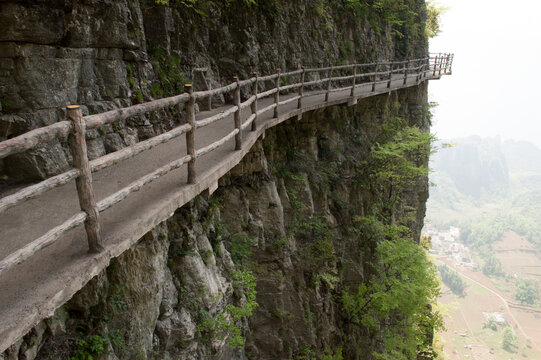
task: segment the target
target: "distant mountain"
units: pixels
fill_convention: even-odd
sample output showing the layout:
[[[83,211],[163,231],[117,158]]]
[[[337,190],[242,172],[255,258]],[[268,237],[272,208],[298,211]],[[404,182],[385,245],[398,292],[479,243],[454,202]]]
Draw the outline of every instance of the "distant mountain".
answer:
[[[430,196],[427,205],[427,221],[440,226],[454,225],[461,227],[463,234],[471,234],[462,239],[478,246],[485,245],[498,240],[505,231],[512,230],[524,236],[541,248],[541,150],[532,144],[524,141],[509,141],[501,142],[499,138],[483,138],[474,136],[466,138],[443,141],[439,144],[441,149],[431,158],[431,167],[433,171],[430,176],[430,181],[436,185],[430,188]]]
[[[440,150],[431,158],[431,166],[435,174],[439,177],[445,177],[449,178],[459,192],[465,195],[478,199],[483,195],[497,193],[501,194],[507,192],[509,188],[509,172],[507,158],[504,154],[499,138],[489,139],[483,139],[477,136],[473,136],[467,138],[457,139],[440,143]],[[452,144],[448,147],[442,147],[444,143]]]
[[[511,172],[522,172],[526,171],[533,172],[537,172],[541,174],[541,150],[531,143],[524,141],[518,141],[510,140],[503,142],[501,147]]]

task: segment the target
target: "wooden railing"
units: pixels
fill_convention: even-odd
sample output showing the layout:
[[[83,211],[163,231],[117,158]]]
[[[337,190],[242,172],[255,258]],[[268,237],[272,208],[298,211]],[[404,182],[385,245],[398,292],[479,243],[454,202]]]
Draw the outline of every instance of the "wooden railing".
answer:
[[[404,85],[414,76],[416,84],[428,77],[435,77],[445,74],[451,74],[453,54],[434,54],[429,57],[411,60],[334,66],[322,68],[305,68],[283,73],[279,70],[274,74],[260,77],[255,72],[252,78],[244,80],[235,77],[233,83],[219,88],[195,92],[189,83],[184,94],[84,117],[78,104],[67,106],[67,120],[33,130],[0,143],[0,159],[36,148],[41,144],[56,139],[68,138],[73,158],[73,169],[27,187],[13,194],[0,199],[0,213],[24,201],[38,196],[46,191],[65,184],[75,179],[81,211],[76,213],[63,223],[0,261],[0,273],[27,259],[40,250],[52,244],[67,231],[84,223],[90,252],[101,252],[104,248],[100,228],[100,214],[149,183],[186,164],[188,171],[187,183],[192,184],[198,182],[195,165],[198,158],[216,149],[234,138],[236,151],[243,147],[242,131],[250,127],[251,131],[256,131],[258,117],[272,109],[276,118],[280,112],[280,107],[292,102],[297,102],[297,108],[301,108],[303,99],[324,94],[324,102],[329,101],[329,95],[334,92],[348,90],[351,97],[355,97],[356,90],[360,85],[372,84],[372,91],[376,91],[376,85],[386,83],[389,89],[392,81],[402,78]],[[162,134],[90,161],[87,156],[86,131],[149,112],[176,106],[185,104],[186,123]],[[95,201],[92,180],[92,173],[109,167],[185,134],[187,154],[159,168],[100,201]],[[234,130],[219,140],[196,151],[195,132],[200,128],[225,118],[233,114]],[[195,101],[205,101],[211,109],[213,96],[233,93],[233,106],[222,112],[196,121],[195,114]],[[258,100],[272,96],[274,100],[271,105],[258,110]],[[250,86],[251,96],[241,103],[241,89]],[[280,94],[296,91],[297,95],[280,101]],[[251,108],[250,115],[245,119],[241,119],[241,109]],[[297,76],[297,82],[282,85],[282,81],[290,79]],[[273,87],[269,89],[263,85],[273,82]],[[267,89],[259,93],[260,88]]]

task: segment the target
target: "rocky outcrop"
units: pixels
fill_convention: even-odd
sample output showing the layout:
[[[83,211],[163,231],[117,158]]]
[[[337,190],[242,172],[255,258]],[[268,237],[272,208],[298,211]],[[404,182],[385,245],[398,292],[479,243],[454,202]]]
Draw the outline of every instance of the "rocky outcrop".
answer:
[[[88,353],[111,359],[271,359],[318,358],[324,354],[342,353],[347,359],[355,359],[359,349],[369,355],[373,345],[368,338],[351,338],[345,325],[339,297],[344,287],[362,283],[370,250],[359,246],[360,234],[350,231],[356,217],[373,214],[379,196],[363,184],[363,165],[358,160],[368,158],[372,147],[386,136],[388,126],[399,113],[405,124],[426,130],[429,125],[423,107],[426,100],[425,86],[360,101],[355,107],[338,106],[306,114],[301,121],[293,119],[267,131],[265,138],[258,141],[241,163],[221,179],[219,189],[208,199],[201,196],[176,211],[173,216],[143,237],[135,246],[113,261],[109,267],[81,290],[67,303],[4,354],[6,359],[56,359]],[[416,239],[421,228],[427,194],[427,178],[420,178],[416,185],[405,190],[402,200],[392,210],[395,221],[411,228]],[[251,315],[246,311],[251,305],[250,275],[256,278],[256,307]],[[92,352],[91,344],[103,346],[103,352]]]

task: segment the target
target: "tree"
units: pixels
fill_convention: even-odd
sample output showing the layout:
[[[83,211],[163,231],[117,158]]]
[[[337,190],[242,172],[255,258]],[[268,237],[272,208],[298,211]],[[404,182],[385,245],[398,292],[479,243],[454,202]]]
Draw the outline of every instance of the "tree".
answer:
[[[499,276],[504,274],[504,272],[502,266],[501,261],[498,259],[493,255],[489,255],[485,260],[485,262],[482,267],[482,270],[485,275],[492,275]]]
[[[503,332],[503,334],[502,347],[506,350],[510,352],[514,352],[515,349],[518,345],[518,338],[510,326],[506,326]]]
[[[443,328],[442,316],[431,308],[431,304],[435,302],[439,292],[439,284],[434,267],[423,249],[409,238],[409,229],[401,226],[383,224],[371,216],[357,219],[361,224],[361,230],[369,239],[377,241],[375,256],[369,278],[356,289],[345,289],[341,296],[342,308],[349,324],[365,329],[382,344],[381,348],[385,349],[385,354],[373,353],[375,359],[412,359],[431,350],[433,331]]]
[[[532,305],[537,306],[539,303],[539,284],[536,280],[532,279],[526,279],[516,278],[516,290],[515,299],[524,304]]]
[[[448,10],[446,7],[440,5],[432,0],[428,0],[426,4],[427,8],[427,16],[425,28],[425,35],[430,38],[437,36],[441,32],[440,27],[440,17],[444,12]]]
[[[442,265],[437,267],[438,269],[443,283],[447,285],[451,290],[454,294],[461,296],[465,296],[466,282],[458,274],[446,265]]]

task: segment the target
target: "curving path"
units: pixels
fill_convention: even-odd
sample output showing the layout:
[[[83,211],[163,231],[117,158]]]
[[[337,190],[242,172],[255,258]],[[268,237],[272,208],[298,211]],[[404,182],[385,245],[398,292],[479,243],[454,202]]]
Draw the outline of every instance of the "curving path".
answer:
[[[331,93],[328,101],[321,95],[303,98],[303,107],[297,110],[296,101],[280,107],[279,118],[272,118],[272,110],[258,117],[258,129],[254,132],[243,130],[243,149],[235,152],[233,139],[218,149],[198,159],[197,164],[197,184],[186,184],[187,172],[186,165],[151,183],[101,215],[101,225],[107,250],[99,254],[88,254],[86,236],[82,226],[67,232],[61,239],[24,262],[11,268],[0,276],[0,353],[25,334],[41,320],[52,315],[56,309],[68,300],[92,278],[108,266],[110,259],[121,254],[135,243],[147,232],[168,218],[177,209],[204,191],[217,187],[217,180],[238,164],[265,130],[291,118],[297,118],[306,112],[330,106],[345,104],[353,105],[359,99],[387,93],[402,88],[419,86],[413,75],[403,84],[403,76],[397,76],[389,88],[383,82],[372,92],[371,84],[357,84],[355,97],[350,97],[350,89]],[[0,260],[32,241],[80,210],[74,181],[12,208],[0,215]],[[186,139],[182,136],[113,166],[93,174],[94,190],[98,201],[124,187],[133,181],[163,165],[186,154]],[[198,130],[195,141],[199,149],[220,139],[234,129],[233,115]],[[225,110],[230,106],[197,113],[196,119],[201,119]],[[272,104],[272,99],[260,99],[259,108]],[[284,100],[297,94],[280,95],[280,100]],[[429,73],[424,80],[440,79]],[[243,120],[249,115],[250,108],[244,109]]]

